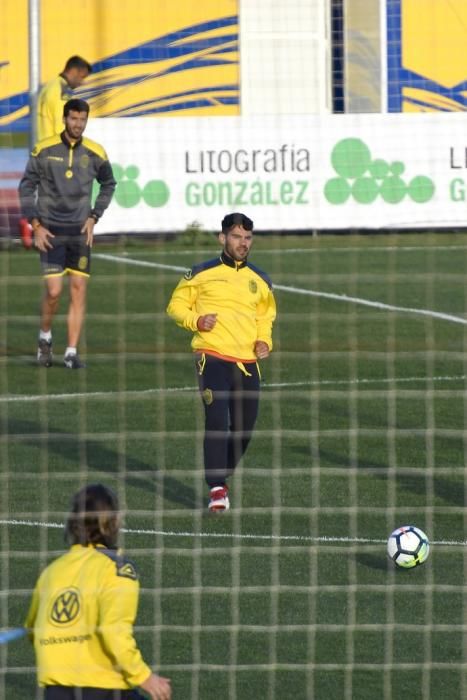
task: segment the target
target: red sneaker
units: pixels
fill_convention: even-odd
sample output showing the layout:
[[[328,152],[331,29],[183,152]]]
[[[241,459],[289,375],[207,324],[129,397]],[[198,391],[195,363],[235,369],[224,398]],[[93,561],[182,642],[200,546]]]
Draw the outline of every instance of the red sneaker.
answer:
[[[18,223],[20,236],[24,247],[27,249],[31,248],[33,244],[33,233],[31,224],[27,220],[26,218],[20,218]]]
[[[223,512],[230,509],[230,505],[228,495],[228,488],[225,484],[225,486],[218,486],[211,488],[210,493],[210,499],[208,507],[210,512]]]

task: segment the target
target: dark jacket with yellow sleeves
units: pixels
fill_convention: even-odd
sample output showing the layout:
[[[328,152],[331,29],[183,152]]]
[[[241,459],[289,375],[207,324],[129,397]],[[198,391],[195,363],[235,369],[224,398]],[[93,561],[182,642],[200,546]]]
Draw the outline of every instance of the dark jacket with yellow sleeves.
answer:
[[[25,172],[19,184],[19,192],[22,214],[30,221],[35,217],[43,224],[82,225],[91,214],[97,220],[108,206],[112,198],[116,185],[111,166],[103,147],[88,138],[82,138],[74,144],[70,144],[63,133],[38,142],[31,153]],[[90,204],[94,179],[101,185],[94,207]]]

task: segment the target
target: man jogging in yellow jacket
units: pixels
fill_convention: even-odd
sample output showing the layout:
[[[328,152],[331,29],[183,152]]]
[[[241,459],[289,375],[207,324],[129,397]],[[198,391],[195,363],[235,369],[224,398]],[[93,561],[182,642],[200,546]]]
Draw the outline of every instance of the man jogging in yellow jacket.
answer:
[[[193,267],[180,282],[174,291],[167,309],[168,314],[182,327],[193,332],[192,347],[195,354],[199,385],[205,413],[204,459],[206,481],[210,489],[209,511],[216,512],[228,510],[230,506],[227,481],[245,452],[250,441],[258,413],[260,382],[258,359],[266,359],[272,349],[272,326],[277,312],[270,278],[247,260],[253,238],[253,223],[245,214],[233,213],[224,217],[219,238],[223,250],[217,258]]]

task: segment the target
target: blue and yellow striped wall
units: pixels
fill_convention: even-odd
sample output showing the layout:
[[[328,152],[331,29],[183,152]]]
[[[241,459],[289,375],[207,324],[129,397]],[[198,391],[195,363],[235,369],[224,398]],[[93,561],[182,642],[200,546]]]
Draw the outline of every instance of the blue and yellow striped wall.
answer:
[[[388,112],[440,112],[463,111],[467,110],[467,0],[386,0],[388,73]]]
[[[61,0],[41,0],[41,83],[45,82],[60,73],[69,55],[80,54],[93,65],[93,72],[77,94],[90,102],[93,116],[114,117],[181,115],[239,115],[239,45],[238,0],[180,0],[176,3],[159,0],[79,0],[71,6]],[[0,131],[25,131],[29,129],[28,85],[28,0],[1,0],[0,21],[5,39],[0,51]]]

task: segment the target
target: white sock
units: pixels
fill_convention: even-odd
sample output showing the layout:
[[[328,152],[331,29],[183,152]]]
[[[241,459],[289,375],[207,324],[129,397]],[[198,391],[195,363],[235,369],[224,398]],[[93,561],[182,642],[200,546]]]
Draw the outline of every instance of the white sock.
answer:
[[[51,342],[52,338],[52,334],[50,330],[48,331],[46,331],[40,330],[39,335],[39,339],[42,340],[46,340],[47,342]]]
[[[74,355],[73,356],[77,354],[77,350],[76,347],[67,347],[65,352],[65,356],[72,355]]]

